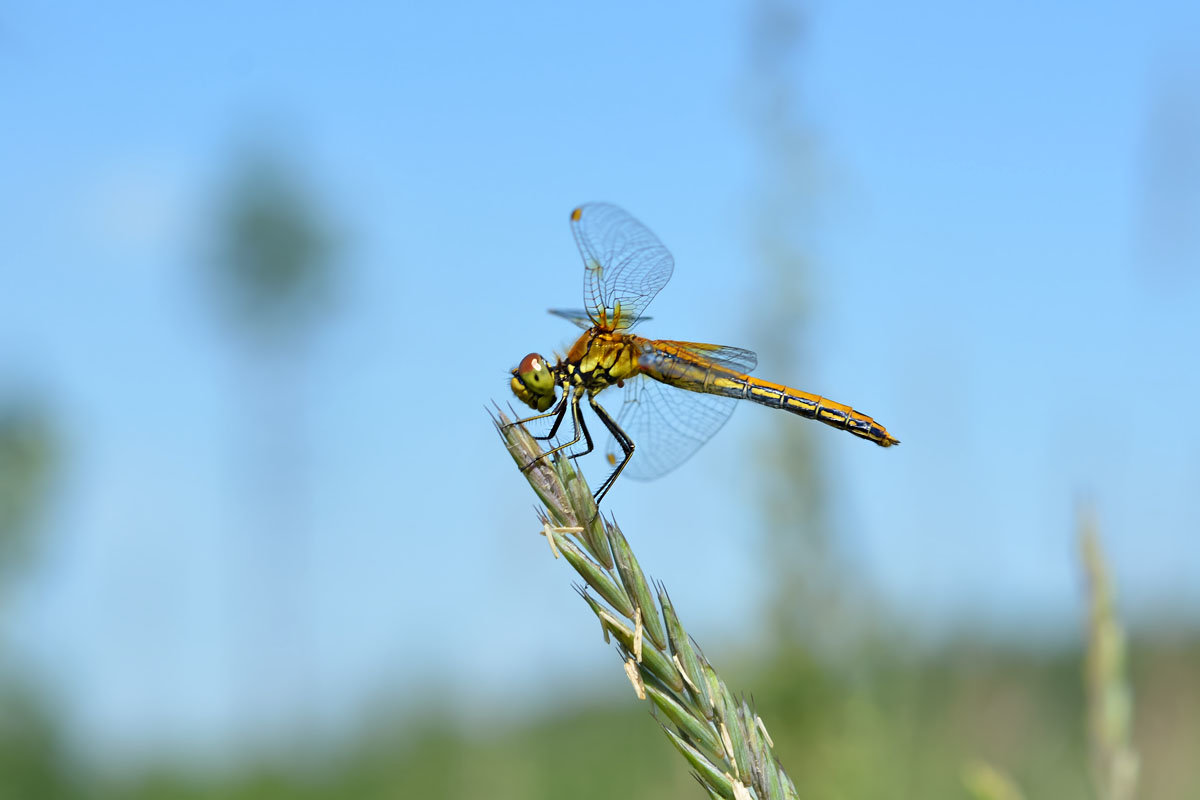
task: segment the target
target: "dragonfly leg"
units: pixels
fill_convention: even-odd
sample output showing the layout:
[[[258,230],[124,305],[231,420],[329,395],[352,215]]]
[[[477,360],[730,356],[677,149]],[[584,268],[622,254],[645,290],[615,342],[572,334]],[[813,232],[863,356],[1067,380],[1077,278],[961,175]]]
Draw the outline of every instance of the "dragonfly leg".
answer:
[[[623,451],[622,460],[604,481],[594,495],[594,501],[598,507],[601,499],[605,496],[628,463],[634,451],[635,447],[631,439],[609,414],[595,401],[594,396],[589,396],[589,403],[593,410],[612,434]]]
[[[572,440],[548,450],[525,466],[522,470],[528,470],[536,463],[556,453],[573,446],[579,442],[582,437],[581,431],[586,432],[586,428],[583,424],[579,406],[579,392],[573,392],[569,402],[575,437]],[[555,431],[562,417],[554,424]]]
[[[548,433],[542,436],[534,435],[530,435],[536,440],[549,440],[555,437],[562,422],[565,417],[568,406],[568,398],[565,393],[564,396],[557,407],[551,413],[557,415]]]
[[[586,442],[586,449],[580,452],[571,454],[569,458],[574,459],[587,454],[593,451],[594,447],[593,441],[584,419],[583,415],[579,412],[577,423]]]
[[[546,413],[535,415],[510,422],[505,425],[505,428],[528,423],[553,416],[558,416],[550,431],[547,435],[541,436],[530,434],[535,440],[546,440],[554,437],[567,409],[569,391],[564,393],[563,396],[557,406]]]

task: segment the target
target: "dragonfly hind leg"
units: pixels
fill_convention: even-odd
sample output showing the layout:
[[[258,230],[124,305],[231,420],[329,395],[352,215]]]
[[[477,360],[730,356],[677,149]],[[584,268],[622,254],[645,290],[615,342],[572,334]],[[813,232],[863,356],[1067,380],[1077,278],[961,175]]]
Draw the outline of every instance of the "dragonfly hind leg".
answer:
[[[574,459],[591,453],[594,449],[593,441],[583,415],[577,411],[577,417],[576,422],[580,431],[581,431],[586,443],[586,449],[580,452],[570,454],[568,457]],[[580,438],[577,435],[576,442]]]
[[[622,450],[622,460],[603,482],[594,495],[594,500],[597,506],[613,485],[628,463],[634,452],[635,448],[633,441],[608,413],[595,401],[594,396],[589,396],[589,402],[590,406],[613,436]]]

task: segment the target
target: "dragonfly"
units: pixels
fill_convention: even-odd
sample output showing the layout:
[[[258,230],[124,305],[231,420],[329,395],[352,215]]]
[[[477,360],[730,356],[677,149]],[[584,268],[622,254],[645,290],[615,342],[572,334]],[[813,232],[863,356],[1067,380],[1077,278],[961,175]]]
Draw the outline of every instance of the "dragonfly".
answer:
[[[672,277],[674,257],[649,229],[616,205],[590,202],[571,211],[570,225],[584,263],[583,310],[549,310],[585,331],[554,364],[538,353],[527,354],[511,372],[510,389],[521,402],[540,413],[509,423],[515,426],[553,417],[549,433],[533,438],[551,441],[569,415],[573,438],[545,452],[525,467],[584,442],[584,447],[568,456],[573,459],[594,451],[593,438],[580,409],[585,400],[611,436],[604,454],[612,470],[593,495],[597,506],[623,472],[644,481],[662,476],[688,459],[725,424],[739,400],[747,400],[821,422],[887,448],[900,443],[882,425],[853,408],[804,391],[750,377],[758,362],[754,352],[741,348],[687,341],[646,339],[630,331],[648,318],[642,314]],[[624,401],[615,418],[596,399],[609,387],[624,389]]]

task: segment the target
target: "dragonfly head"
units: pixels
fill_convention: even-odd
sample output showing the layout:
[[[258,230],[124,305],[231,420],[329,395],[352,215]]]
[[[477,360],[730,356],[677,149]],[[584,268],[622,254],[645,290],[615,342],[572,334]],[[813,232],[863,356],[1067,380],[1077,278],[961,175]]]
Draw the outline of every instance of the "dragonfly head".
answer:
[[[538,411],[545,411],[556,401],[556,388],[554,372],[541,354],[531,353],[522,359],[517,368],[512,371],[511,389],[518,399],[530,407]]]

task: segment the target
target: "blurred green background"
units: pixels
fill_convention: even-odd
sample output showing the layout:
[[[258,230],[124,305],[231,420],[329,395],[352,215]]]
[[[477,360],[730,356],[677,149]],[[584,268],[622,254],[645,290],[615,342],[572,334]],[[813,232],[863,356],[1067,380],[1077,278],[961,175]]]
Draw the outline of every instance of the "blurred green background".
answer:
[[[529,492],[491,431],[484,407],[507,402],[507,373],[527,351],[565,350],[573,332],[543,309],[576,306],[582,272],[566,224],[572,206],[597,199],[624,205],[673,250],[677,271],[640,334],[742,345],[759,351],[762,375],[857,406],[904,441],[891,452],[763,408],[745,409],[685,467],[649,485],[623,481],[607,499],[646,569],[665,581],[698,641],[731,688],[751,696],[803,798],[964,797],[985,764],[1034,797],[1095,797],[1085,660],[1090,628],[1079,530],[1096,525],[1126,636],[1139,798],[1200,798],[1200,464],[1192,407],[1200,390],[1200,10],[1188,2],[1129,7],[813,4],[767,1],[739,4],[307,7],[221,3],[194,10],[139,3],[83,7],[7,6],[0,11],[0,220],[0,798],[699,797],[703,793],[638,700],[536,531]]]

